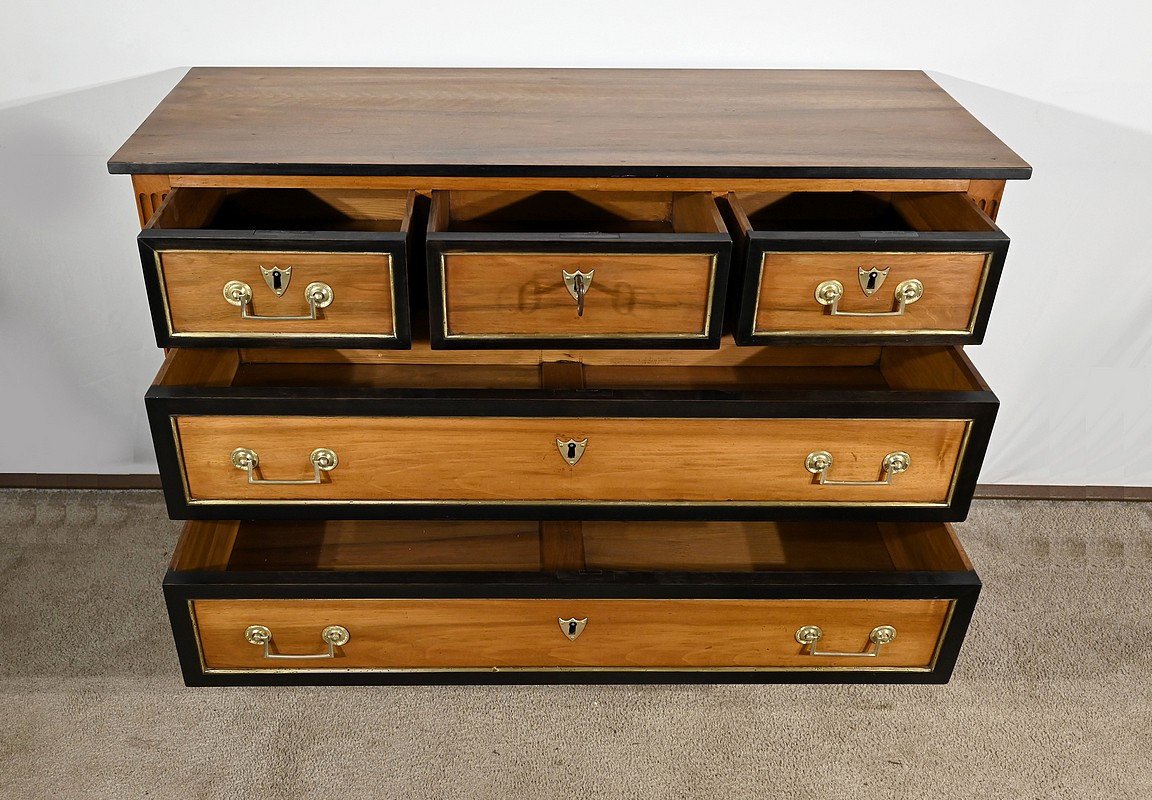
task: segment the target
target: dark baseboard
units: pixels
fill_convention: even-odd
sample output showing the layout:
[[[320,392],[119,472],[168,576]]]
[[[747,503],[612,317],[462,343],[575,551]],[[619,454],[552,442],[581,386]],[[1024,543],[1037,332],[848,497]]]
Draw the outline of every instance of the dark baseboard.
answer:
[[[1022,485],[977,484],[974,497],[983,499],[1152,501],[1152,487],[1090,486]],[[160,477],[155,474],[130,474],[108,475],[80,474],[40,474],[0,473],[0,488],[43,489],[137,489],[160,490]]]
[[[977,484],[974,497],[981,499],[1073,500],[1132,501],[1152,501],[1152,487],[1096,486],[1028,485]]]
[[[86,474],[62,474],[0,473],[0,488],[43,489],[161,489],[159,474],[120,474],[108,475]]]

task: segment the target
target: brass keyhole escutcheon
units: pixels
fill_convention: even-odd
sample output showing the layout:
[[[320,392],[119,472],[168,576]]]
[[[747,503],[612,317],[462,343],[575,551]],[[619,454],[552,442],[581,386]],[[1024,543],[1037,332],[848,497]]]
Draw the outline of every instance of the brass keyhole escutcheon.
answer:
[[[585,453],[589,441],[588,437],[581,440],[569,439],[565,440],[556,438],[556,446],[562,458],[571,466],[576,466]]]
[[[586,295],[592,284],[595,274],[595,269],[585,272],[581,271],[569,272],[562,269],[562,277],[566,289],[576,302],[577,306],[578,317],[582,317],[584,312],[585,300]]]

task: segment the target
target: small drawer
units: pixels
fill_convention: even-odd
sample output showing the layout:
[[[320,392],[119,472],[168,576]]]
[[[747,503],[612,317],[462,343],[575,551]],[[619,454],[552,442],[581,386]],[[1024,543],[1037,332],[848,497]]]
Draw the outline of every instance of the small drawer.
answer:
[[[146,399],[172,514],[178,518],[281,518],[297,514],[331,517],[411,517],[452,514],[475,518],[682,518],[763,519],[845,512],[876,518],[956,519],[965,515],[995,414],[997,402],[959,350],[944,348],[896,348],[824,353],[779,355],[792,366],[720,366],[561,362],[497,364],[247,363],[243,354],[175,351]],[[821,369],[824,359],[856,359],[857,365]],[[552,383],[549,374],[567,374],[566,384]],[[744,352],[731,346],[723,354],[737,357]]]
[[[942,524],[784,523],[572,523],[561,526],[531,522],[268,522],[188,523],[164,585],[188,684],[267,683],[475,682],[867,680],[947,681],[979,590],[979,581],[950,528]]]
[[[976,344],[982,341],[1009,242],[992,220],[963,193],[800,192],[728,194],[728,214],[741,235],[742,289],[736,319],[736,337],[739,344],[877,344],[886,342],[910,344]]]
[[[258,346],[317,346],[407,348],[411,342],[406,271],[409,230],[416,197],[411,191],[187,188],[174,188],[138,238],[158,344],[165,347]]]
[[[438,348],[603,347],[715,348],[719,345],[731,247],[731,241],[714,199],[707,193],[442,191],[433,193],[427,240],[432,347]]]

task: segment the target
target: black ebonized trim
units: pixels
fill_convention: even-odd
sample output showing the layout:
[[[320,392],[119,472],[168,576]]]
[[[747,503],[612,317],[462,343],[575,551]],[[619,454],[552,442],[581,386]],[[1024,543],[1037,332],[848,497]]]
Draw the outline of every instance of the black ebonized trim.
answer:
[[[954,668],[981,587],[976,572],[776,573],[379,573],[283,572],[279,573],[171,572],[164,579],[164,593],[185,683],[190,686],[279,685],[541,684],[716,683],[946,683]],[[322,599],[453,598],[563,598],[844,599],[953,599],[954,607],[932,671],[809,670],[773,671],[673,670],[617,671],[590,670],[552,671],[471,671],[241,673],[203,672],[188,602],[197,599]]]
[[[753,231],[739,243],[740,263],[734,285],[738,286],[733,331],[737,345],[945,345],[980,344],[984,337],[1009,246],[1009,238],[998,230],[994,232],[920,232],[887,236],[882,233],[830,232],[775,232]],[[987,253],[991,255],[971,333],[873,333],[824,335],[818,332],[800,335],[790,334],[754,333],[756,305],[759,294],[761,262],[766,252],[968,252]],[[823,278],[813,275],[813,286]]]
[[[413,233],[410,226],[407,231],[392,232],[324,231],[319,232],[202,230],[190,229],[173,230],[145,229],[137,237],[144,279],[157,345],[166,348],[244,347],[307,348],[323,347],[385,349],[410,349],[412,340],[408,276],[409,255],[414,252],[411,240]],[[229,251],[366,252],[390,255],[395,331],[390,335],[339,336],[277,333],[273,336],[227,336],[187,335],[170,333],[165,309],[166,301],[158,272],[158,256],[168,250]]]
[[[727,392],[722,391],[502,390],[394,390],[317,387],[272,388],[182,387],[151,388],[145,399],[170,516],[175,519],[434,519],[741,520],[844,519],[906,521],[954,521],[966,518],[999,403],[990,391],[950,392],[901,392],[892,390]],[[720,504],[598,503],[591,501],[575,504],[377,503],[317,502],[251,503],[247,502],[191,503],[186,500],[170,417],[184,414],[195,415],[532,417],[715,418],[909,418],[973,420],[949,505],[791,504]]]
[[[722,337],[733,240],[726,234],[630,234],[596,235],[529,233],[465,233],[429,231],[426,240],[426,256],[430,344],[433,349],[553,349],[574,347],[584,349],[719,349]],[[689,338],[652,336],[603,337],[535,337],[517,336],[482,338],[444,336],[443,286],[441,278],[441,257],[455,252],[509,252],[572,254],[657,254],[680,255],[697,254],[715,257],[715,270],[708,329],[703,336]]]

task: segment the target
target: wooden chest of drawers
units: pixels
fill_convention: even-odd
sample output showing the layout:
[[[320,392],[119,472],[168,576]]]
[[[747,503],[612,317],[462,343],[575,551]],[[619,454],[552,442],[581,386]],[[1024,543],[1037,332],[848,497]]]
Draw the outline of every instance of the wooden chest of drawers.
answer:
[[[142,229],[138,241],[158,345],[172,349],[145,400],[170,514],[188,521],[164,585],[185,681],[203,684],[641,681],[947,681],[955,663],[981,584],[948,522],[966,517],[998,403],[959,346],[982,342],[1009,241],[994,223],[1006,179],[1029,177],[1030,168],[920,72],[197,69],[190,72],[109,163],[111,171],[132,174]]]

